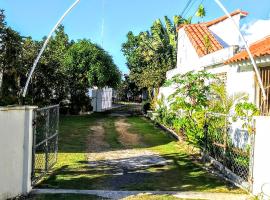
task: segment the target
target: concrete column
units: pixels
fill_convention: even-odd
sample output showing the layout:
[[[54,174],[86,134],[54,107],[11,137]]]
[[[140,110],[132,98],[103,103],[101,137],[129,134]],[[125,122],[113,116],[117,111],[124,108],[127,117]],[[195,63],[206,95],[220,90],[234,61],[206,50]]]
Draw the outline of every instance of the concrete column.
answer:
[[[262,191],[262,186],[267,183],[270,183],[270,161],[269,157],[270,147],[270,117],[265,117],[261,116],[255,118],[256,129],[255,138],[254,154],[253,173],[253,183],[252,192],[255,196],[256,195],[260,194]]]
[[[23,106],[25,107],[0,107],[0,200],[14,197],[19,195],[26,194],[31,191],[31,177],[32,153],[33,133],[32,129],[33,113],[33,109],[36,107]]]

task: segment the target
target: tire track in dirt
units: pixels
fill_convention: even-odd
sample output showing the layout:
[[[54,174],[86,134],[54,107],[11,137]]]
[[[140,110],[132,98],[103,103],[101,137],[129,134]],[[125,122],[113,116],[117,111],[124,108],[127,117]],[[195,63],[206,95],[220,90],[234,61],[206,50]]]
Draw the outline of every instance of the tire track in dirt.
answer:
[[[87,141],[87,151],[88,153],[101,152],[109,149],[110,147],[110,145],[106,142],[105,137],[105,130],[103,124],[105,122],[101,121],[98,121],[96,125],[91,127],[90,128],[90,129],[92,133],[93,134],[89,134]]]
[[[125,118],[119,118],[119,119],[115,121],[116,132],[117,131],[119,135],[119,140],[124,147],[128,147],[137,146],[142,144],[141,139],[141,137],[137,134],[131,133],[129,130],[129,129],[131,125],[128,123],[127,123]]]

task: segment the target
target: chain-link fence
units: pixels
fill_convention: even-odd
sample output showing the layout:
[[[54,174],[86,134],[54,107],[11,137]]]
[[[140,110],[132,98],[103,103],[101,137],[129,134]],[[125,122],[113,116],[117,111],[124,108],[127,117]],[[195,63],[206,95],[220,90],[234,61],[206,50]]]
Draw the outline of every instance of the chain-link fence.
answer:
[[[238,117],[239,118],[234,118],[226,115],[213,113],[208,113],[206,117],[207,121],[205,128],[205,145],[204,149],[206,153],[232,172],[236,175],[241,179],[246,182],[250,181],[250,170],[252,153],[253,139],[253,126],[252,122],[247,123],[247,119]]]
[[[52,106],[38,109],[34,110],[33,133],[33,148],[32,171],[32,183],[35,184],[48,172],[57,161],[58,141],[58,136],[59,114],[59,107],[57,104],[56,106]]]

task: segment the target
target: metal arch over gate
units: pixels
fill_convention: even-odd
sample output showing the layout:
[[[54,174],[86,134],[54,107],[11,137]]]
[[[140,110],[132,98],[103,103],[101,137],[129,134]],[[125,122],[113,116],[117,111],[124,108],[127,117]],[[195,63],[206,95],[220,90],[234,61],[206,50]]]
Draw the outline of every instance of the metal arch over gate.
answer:
[[[47,107],[36,109],[34,110],[33,127],[33,141],[32,164],[32,185],[34,185],[41,180],[44,175],[56,164],[57,160],[58,147],[59,113],[59,104],[54,106]]]

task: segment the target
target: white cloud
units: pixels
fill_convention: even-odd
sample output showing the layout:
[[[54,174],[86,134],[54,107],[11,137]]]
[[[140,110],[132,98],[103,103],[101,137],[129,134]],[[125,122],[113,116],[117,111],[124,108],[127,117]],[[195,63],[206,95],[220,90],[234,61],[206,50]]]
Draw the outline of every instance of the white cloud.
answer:
[[[246,40],[247,40],[248,44],[250,44],[259,40],[269,35],[270,35],[270,20],[259,20],[246,24],[244,24],[241,29],[241,31],[244,35]]]

